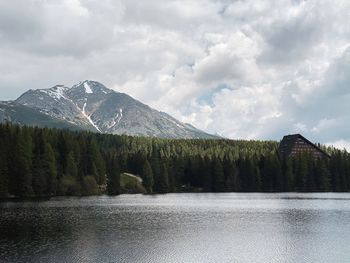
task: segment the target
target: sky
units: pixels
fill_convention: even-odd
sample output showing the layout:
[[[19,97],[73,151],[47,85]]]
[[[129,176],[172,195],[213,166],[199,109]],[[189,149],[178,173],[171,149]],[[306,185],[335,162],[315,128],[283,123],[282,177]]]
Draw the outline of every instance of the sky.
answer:
[[[57,84],[72,85],[86,79],[98,81],[116,91],[126,93],[158,110],[164,111],[181,120],[208,132],[234,139],[280,140],[285,134],[301,133],[312,141],[350,149],[350,1],[346,0],[182,0],[13,0],[0,2],[0,100],[13,100],[28,89],[49,88]]]

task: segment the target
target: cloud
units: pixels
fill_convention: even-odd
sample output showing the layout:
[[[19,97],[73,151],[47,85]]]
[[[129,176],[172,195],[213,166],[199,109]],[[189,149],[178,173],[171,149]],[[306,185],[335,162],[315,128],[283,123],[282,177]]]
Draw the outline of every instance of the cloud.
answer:
[[[0,99],[14,99],[29,88],[44,88],[59,84],[71,85],[83,79],[95,79],[118,91],[125,92],[150,105],[209,132],[218,133],[226,137],[252,139],[279,139],[286,133],[301,132],[313,141],[340,143],[350,141],[349,111],[350,81],[350,22],[347,18],[350,10],[350,1],[312,0],[305,1],[253,0],[232,1],[222,0],[169,0],[165,1],[107,0],[15,0],[0,2]]]
[[[339,149],[343,150],[344,149],[349,152],[350,152],[350,141],[346,141],[341,139],[342,140],[332,141],[334,142],[330,142],[324,143],[328,146],[332,146]]]

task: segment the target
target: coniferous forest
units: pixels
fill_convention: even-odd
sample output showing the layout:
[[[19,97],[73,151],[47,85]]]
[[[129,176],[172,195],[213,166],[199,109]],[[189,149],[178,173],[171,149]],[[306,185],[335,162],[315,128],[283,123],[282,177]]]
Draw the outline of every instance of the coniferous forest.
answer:
[[[306,192],[321,191],[350,191],[350,157],[349,153],[331,147],[323,148],[332,157],[319,160],[306,153],[293,158],[283,158],[278,152],[278,142],[272,141],[214,140],[181,140],[109,135],[42,128],[24,127],[8,124],[0,124],[0,197],[23,197],[69,195],[85,195],[108,194],[113,195],[124,193],[120,186],[120,172],[126,172],[141,176],[144,188],[149,193],[188,192],[269,192],[294,191]]]

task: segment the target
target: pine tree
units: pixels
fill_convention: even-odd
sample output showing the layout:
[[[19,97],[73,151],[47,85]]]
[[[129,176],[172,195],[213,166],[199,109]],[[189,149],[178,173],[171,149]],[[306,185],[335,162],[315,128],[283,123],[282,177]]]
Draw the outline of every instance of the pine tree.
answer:
[[[160,186],[161,169],[160,162],[160,158],[159,153],[155,148],[152,153],[151,162],[151,166],[153,174],[153,178],[154,182],[153,189],[155,192],[159,192]]]
[[[175,160],[174,161],[174,168],[173,173],[174,171],[174,176],[175,188],[181,188],[183,184],[183,179],[185,176],[185,162],[183,158],[181,157],[176,156]]]
[[[88,146],[88,169],[87,174],[92,175],[96,178],[95,179],[98,184],[105,184],[106,180],[105,173],[105,164],[103,160],[102,156],[98,148],[97,144],[95,140],[91,140]]]
[[[153,172],[150,164],[148,160],[146,160],[143,165],[142,171],[141,175],[143,180],[143,184],[148,194],[153,192],[154,179],[153,181]]]
[[[252,158],[244,158],[240,163],[241,180],[242,180],[243,185],[242,190],[250,192],[255,191],[256,187],[256,171]]]
[[[238,174],[239,172],[234,162],[227,161],[225,165],[224,171],[225,177],[225,191],[230,192],[236,192],[240,190],[240,182]]]
[[[7,162],[6,157],[4,153],[4,145],[0,140],[0,198],[9,196],[8,195],[8,173]]]
[[[315,173],[318,179],[317,180],[318,190],[323,191],[330,191],[330,173],[326,165],[325,160],[318,159],[317,162],[315,169]]]
[[[174,164],[173,161],[171,162],[170,163],[168,169],[168,174],[169,188],[169,192],[175,192],[176,190],[175,172]]]
[[[158,188],[157,192],[160,193],[168,193],[169,191],[169,186],[168,169],[166,163],[163,163],[161,167],[161,173],[159,179]]]
[[[46,192],[47,184],[46,178],[42,162],[43,155],[41,154],[37,154],[39,155],[36,155],[33,161],[33,167],[32,184],[34,192],[36,196],[44,196]]]
[[[186,172],[185,170],[186,181],[189,182],[190,185],[194,187],[201,187],[203,184],[199,167],[200,165],[201,158],[198,156],[194,156],[196,157],[190,157],[188,162]]]
[[[34,128],[33,135],[33,155],[32,176],[32,184],[34,192],[36,196],[45,196],[46,190],[46,183],[47,185],[46,177],[44,173],[44,171],[42,161],[44,154],[44,147],[45,143],[44,141],[43,130],[42,130],[38,128]]]
[[[284,178],[284,183],[283,190],[286,191],[294,191],[294,176],[293,171],[292,160],[289,158],[284,158],[283,161],[282,169]]]
[[[280,161],[276,152],[275,152],[271,154],[269,158],[270,160],[271,170],[273,174],[273,185],[274,191],[279,191],[279,192],[283,191],[284,184],[284,180],[283,176],[282,167]]]
[[[16,148],[18,154],[17,165],[17,170],[18,174],[17,176],[18,182],[17,195],[22,197],[31,196],[34,194],[32,186],[32,139],[28,128],[24,127],[19,133]]]
[[[66,167],[68,154],[70,150],[67,144],[67,138],[66,140],[64,131],[60,131],[57,137],[56,149],[58,157],[58,173],[60,177],[65,174],[67,169]],[[88,162],[86,161],[85,163],[87,164]]]
[[[201,174],[203,179],[203,191],[208,192],[212,192],[213,188],[213,178],[211,168],[211,163],[209,159],[207,158],[205,158],[201,160],[200,171]]]
[[[254,191],[259,192],[261,191],[262,184],[261,173],[258,167],[255,167],[255,182]]]
[[[73,152],[70,152],[67,157],[67,164],[65,165],[66,169],[65,174],[74,177],[76,180],[78,177],[78,169],[76,161],[74,157],[74,156]]]
[[[309,155],[311,156],[307,156],[308,167],[308,171],[306,181],[306,189],[309,193],[310,192],[316,191],[317,187],[316,189],[315,176],[316,178],[315,171],[316,169],[314,160],[313,156]]]
[[[120,194],[120,169],[119,165],[118,160],[115,153],[111,153],[108,158],[109,158],[108,162],[107,171],[108,178],[107,183],[107,191],[109,195],[116,195]]]
[[[51,196],[56,194],[57,186],[57,169],[55,155],[51,145],[47,142],[45,145],[44,151],[43,162],[42,162],[44,174],[46,178],[47,183],[46,192],[45,190],[46,194],[47,195]]]
[[[299,191],[305,191],[306,189],[306,182],[308,174],[308,159],[307,154],[301,154],[297,157],[296,162],[296,190]]]
[[[221,162],[219,159],[215,158],[212,163],[212,169],[213,187],[213,191],[216,192],[223,192],[225,189],[225,179],[223,167]]]

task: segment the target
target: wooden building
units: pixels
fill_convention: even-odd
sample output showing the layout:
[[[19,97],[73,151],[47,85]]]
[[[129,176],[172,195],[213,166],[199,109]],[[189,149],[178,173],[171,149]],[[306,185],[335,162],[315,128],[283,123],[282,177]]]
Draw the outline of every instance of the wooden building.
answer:
[[[292,157],[304,152],[310,153],[316,158],[322,159],[326,158],[330,158],[330,156],[324,151],[319,147],[311,142],[301,135],[299,134],[292,134],[294,135],[290,135],[284,136],[279,146],[279,152],[284,156]]]

